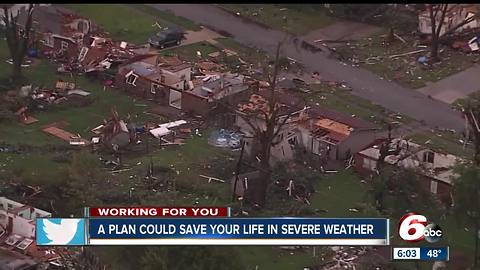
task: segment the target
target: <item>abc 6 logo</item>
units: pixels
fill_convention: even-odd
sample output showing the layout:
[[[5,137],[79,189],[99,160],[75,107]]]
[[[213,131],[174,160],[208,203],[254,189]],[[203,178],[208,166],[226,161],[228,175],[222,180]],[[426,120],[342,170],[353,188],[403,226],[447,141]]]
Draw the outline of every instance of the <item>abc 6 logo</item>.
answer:
[[[432,223],[427,225],[427,218],[422,215],[414,213],[408,213],[401,218],[399,224],[399,228],[398,232],[400,237],[404,240],[410,242],[418,242],[424,239],[430,243],[434,243],[438,242],[442,238],[443,232],[440,226],[436,224]]]

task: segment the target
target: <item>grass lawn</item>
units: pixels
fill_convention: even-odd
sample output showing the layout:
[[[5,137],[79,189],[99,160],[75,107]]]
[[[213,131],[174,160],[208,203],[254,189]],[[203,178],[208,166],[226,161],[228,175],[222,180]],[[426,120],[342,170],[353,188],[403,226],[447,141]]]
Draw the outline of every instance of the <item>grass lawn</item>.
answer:
[[[244,46],[231,38],[218,38],[211,42],[204,41],[168,49],[162,50],[159,52],[164,55],[177,55],[186,60],[193,63],[202,60],[209,60],[208,54],[215,52],[221,52],[224,48],[236,52],[239,56],[231,56],[228,61],[226,56],[217,58],[218,62],[225,64],[230,67],[231,70],[236,70],[237,65],[243,65],[238,58],[255,67],[258,65],[264,65],[271,59],[264,51]],[[200,52],[201,56],[198,56],[197,52]]]
[[[177,190],[182,191],[182,196],[189,194],[195,194],[201,203],[209,205],[213,204],[220,205],[228,204],[230,197],[230,188],[229,181],[235,168],[236,158],[234,158],[238,152],[234,152],[209,145],[207,141],[210,134],[211,129],[201,131],[202,136],[193,135],[185,141],[185,145],[179,146],[170,146],[152,151],[150,155],[145,155],[138,157],[127,158],[126,162],[135,168],[131,171],[120,173],[119,176],[125,176],[136,175],[130,182],[139,181],[146,173],[146,167],[150,160],[150,156],[155,166],[167,167],[173,169],[176,175],[175,178]],[[201,174],[224,179],[227,183],[219,183],[214,181],[208,184],[208,179],[200,177]],[[188,201],[183,201],[182,198],[177,198],[184,204],[191,205],[195,204],[195,200]],[[156,139],[143,138],[150,140],[150,145],[155,146]]]
[[[347,209],[354,208],[361,208],[364,203],[372,199],[368,194],[370,188],[367,184],[360,182],[359,176],[350,171],[343,171],[335,174],[328,174],[321,178],[316,186],[316,190],[311,199],[311,207],[329,211],[320,215],[323,217],[369,217],[368,214],[360,212],[351,212]],[[456,252],[461,252],[470,258],[474,247],[474,240],[471,232],[467,232],[462,226],[459,226],[454,216],[449,215],[444,219],[430,221],[439,224],[445,233],[442,240],[442,246],[450,246],[451,255]],[[412,245],[399,240],[397,233],[397,226],[399,217],[386,216],[386,218],[390,218],[391,234],[393,236],[392,245],[402,245],[407,246]],[[422,269],[431,269],[431,263],[424,263]],[[424,205],[414,210],[422,213],[421,209],[428,207]],[[419,247],[426,244],[418,243]],[[300,263],[297,268],[301,269]],[[285,268],[289,270],[294,268]]]
[[[166,55],[177,54],[188,61],[194,62],[199,60],[208,58],[208,54],[221,51],[223,49],[228,49],[237,52],[239,56],[244,60],[248,62],[254,63],[259,61],[264,62],[268,57],[265,52],[248,47],[242,45],[231,38],[218,38],[212,43],[206,41],[198,42],[190,44],[172,48],[161,50],[160,53]],[[201,52],[201,57],[197,56],[197,51]]]
[[[33,112],[32,115],[40,121],[30,125],[25,125],[15,122],[0,122],[0,144],[15,145],[26,145],[34,147],[46,147],[63,145],[68,146],[66,142],[46,134],[41,130],[42,126],[58,121],[65,121],[69,124],[65,129],[73,133],[78,133],[88,138],[90,129],[100,124],[103,119],[110,116],[110,108],[114,105],[122,117],[130,114],[132,119],[140,121],[148,117],[143,113],[145,106],[135,106],[145,101],[137,102],[128,96],[111,89],[104,91],[102,86],[97,82],[91,82],[79,75],[76,82],[81,89],[89,91],[94,102],[90,106],[73,108],[65,107]],[[64,165],[54,162],[50,159],[56,154],[52,151],[42,152],[38,149],[31,153],[13,154],[1,152],[0,159],[0,174],[10,172],[24,179],[27,183],[38,184],[43,181],[55,181],[55,175]],[[58,75],[53,65],[47,62],[39,60],[34,66],[24,69],[24,75],[35,85],[44,85],[48,87],[53,87],[57,79],[62,79],[68,81],[75,81],[72,78]],[[9,56],[4,42],[0,42],[0,68],[6,71],[0,78],[4,79],[8,76],[11,65],[4,63]]]
[[[65,168],[66,164],[62,163],[53,162],[54,153],[46,153],[36,152],[34,153],[26,153],[18,154],[0,153],[0,177],[14,181],[21,178],[21,182],[31,185],[37,186],[37,185],[41,186],[47,183],[50,184],[56,184],[63,181],[58,176],[59,171]],[[14,177],[13,179],[9,177]]]
[[[435,150],[443,152],[451,153],[451,154],[470,159],[473,157],[474,152],[470,144],[463,150],[463,144],[459,140],[464,138],[462,138],[456,134],[453,134],[449,132],[420,132],[410,136],[413,142],[423,145],[425,145]]]
[[[290,7],[286,5],[270,4],[221,4],[220,7],[230,12],[234,13],[258,23],[271,28],[288,32],[297,35],[303,35],[309,32],[326,26],[334,22],[334,19],[330,17],[324,12],[303,6],[301,10]]]
[[[480,90],[476,90],[478,91],[473,92],[462,98],[460,98],[456,100],[452,103],[452,107],[456,108],[456,109],[460,110],[465,107],[466,104],[468,104],[468,101],[472,99],[478,99],[480,96]]]
[[[219,47],[228,49],[237,52],[242,59],[250,63],[256,64],[257,63],[266,63],[270,58],[267,53],[261,50],[245,46],[237,42],[231,38],[217,38],[216,41],[218,42],[217,46]]]
[[[324,210],[329,212],[322,213],[322,217],[361,217],[362,213],[351,212],[347,209],[359,207],[362,202],[365,202],[368,186],[360,181],[360,177],[352,171],[349,170],[331,174],[325,174],[319,181],[315,187],[316,192],[312,195],[311,202],[311,207],[315,209]]]
[[[146,4],[128,4],[128,6],[136,9],[144,13],[160,19],[174,24],[182,27],[187,30],[197,31],[201,30],[199,25],[191,21],[186,18],[178,16],[169,11],[165,11],[159,10]]]
[[[219,51],[220,50],[208,42],[203,41],[186,45],[167,49],[160,51],[161,55],[179,55],[183,59],[190,62],[196,62],[202,59],[208,58],[208,54]],[[196,55],[198,50],[201,54],[201,56]]]
[[[220,64],[222,64],[231,72],[245,74],[247,74],[257,79],[264,80],[266,78],[262,75],[255,72],[257,71],[262,71],[264,66],[268,65],[272,59],[265,51],[258,49],[245,46],[237,42],[231,38],[221,38],[217,38],[213,41],[204,41],[177,47],[165,49],[160,51],[160,54],[167,55],[177,55],[186,60],[193,63],[203,60],[212,60],[208,55],[209,54],[215,52],[220,52],[220,56],[213,60]],[[296,73],[302,70],[304,68],[298,63],[291,63],[288,67],[288,72]],[[227,56],[222,50],[227,49],[238,54],[236,55]],[[289,61],[284,58],[279,61]],[[198,56],[197,51],[201,53],[201,56]]]
[[[122,118],[129,114],[133,122],[141,122],[150,117],[144,113],[150,104],[144,100],[138,101],[127,95],[108,88],[104,91],[102,86],[97,82],[91,82],[81,76],[76,79],[81,89],[91,92],[91,96],[94,101],[90,106],[78,108],[62,108],[33,113],[34,117],[38,118],[39,122],[27,126],[14,122],[8,122],[0,123],[0,143],[5,143],[9,145],[28,145],[40,147],[51,145],[67,145],[66,142],[44,133],[41,129],[44,125],[58,121],[65,121],[69,124],[65,129],[73,133],[79,133],[86,138],[90,137],[90,129],[100,124],[106,118],[110,116],[110,108],[114,105]],[[214,183],[208,184],[206,179],[197,176],[202,173],[222,178],[231,175],[231,171],[226,171],[229,167],[225,165],[232,152],[216,148],[207,144],[209,130],[204,130],[202,136],[187,140],[187,144],[178,148],[174,146],[152,152],[153,160],[155,165],[166,166],[174,165],[175,170],[179,172],[179,184],[183,187],[191,186],[193,191],[198,187],[207,187],[213,190],[222,190],[213,193],[226,195],[229,188],[227,184],[218,186]],[[11,154],[3,153],[0,157],[0,163],[4,164],[0,170],[17,172],[22,168],[24,172],[18,172],[19,176],[37,175],[36,179],[48,179],[55,180],[55,174],[61,166],[51,161],[54,153]],[[73,80],[67,77],[57,75],[53,66],[46,61],[42,61],[33,68],[24,69],[25,75],[35,84],[42,84],[52,87],[57,79]],[[130,164],[136,164],[140,162],[147,165],[150,157],[145,156],[137,158],[128,159],[124,162]],[[220,161],[226,166],[216,168],[208,166]],[[36,181],[30,181],[35,177],[25,177],[27,182],[31,184],[37,184]],[[140,166],[137,170],[142,171],[145,166]]]
[[[395,81],[407,87],[414,88],[420,88],[425,86],[429,82],[434,82],[449,76],[470,67],[480,59],[479,54],[467,54],[447,47],[441,48],[440,56],[442,61],[436,64],[432,67],[426,66],[417,62],[418,57],[428,55],[429,51],[429,47],[418,47],[411,44],[416,44],[416,38],[412,36],[401,36],[408,42],[405,44],[398,40],[387,46],[385,45],[386,33],[382,32],[374,36],[363,39],[357,43],[347,44],[336,48],[339,53],[346,59],[355,63],[359,63],[361,67],[368,69],[386,79]],[[416,51],[419,50],[425,50],[411,55],[392,58],[389,56]]]
[[[86,78],[79,76],[77,79],[77,85],[82,89],[91,92],[91,96],[94,101],[90,106],[78,108],[67,108],[48,110],[44,112],[36,112],[32,115],[40,120],[39,122],[26,126],[18,123],[0,124],[2,131],[0,135],[0,140],[12,144],[22,144],[41,145],[54,142],[63,143],[62,141],[55,138],[52,140],[50,136],[45,134],[41,131],[41,127],[50,123],[63,120],[69,124],[65,129],[73,133],[78,133],[82,135],[87,135],[90,129],[100,124],[104,118],[109,117],[111,107],[114,105],[122,117],[129,113],[134,120],[144,117],[143,112],[144,108],[135,104],[145,103],[144,101],[136,102],[130,97],[126,95],[120,94],[116,90],[108,89],[104,91],[102,86],[95,82],[89,82]],[[41,62],[33,68],[26,69],[25,75],[36,85],[42,84],[48,86],[53,87],[57,79],[75,81],[71,78],[57,75],[53,66],[46,62]]]
[[[379,105],[350,93],[350,91],[345,89],[340,86],[330,86],[325,83],[312,85],[311,87],[313,91],[307,94],[302,94],[307,101],[348,115],[358,117],[362,119],[376,124],[380,126],[386,126],[386,124],[393,121],[397,121],[406,124],[413,120],[406,116],[401,116],[401,119],[396,118],[391,112]]]
[[[247,247],[239,247],[238,249],[242,257],[247,263],[247,269],[269,270],[271,269],[280,270],[303,269],[308,266],[311,266],[314,261],[312,253],[300,252],[296,252],[293,254],[287,251],[281,251],[275,248],[267,246],[249,246]]]
[[[199,27],[186,19],[179,17],[167,12],[163,12],[142,4],[136,5],[114,4],[66,4],[65,7],[77,12],[81,15],[91,19],[96,23],[100,25],[104,30],[108,32],[109,36],[116,40],[122,40],[138,44],[142,44],[147,42],[149,36],[158,31],[158,27],[154,25],[156,21],[162,26],[167,26],[176,24],[188,30],[199,30]]]

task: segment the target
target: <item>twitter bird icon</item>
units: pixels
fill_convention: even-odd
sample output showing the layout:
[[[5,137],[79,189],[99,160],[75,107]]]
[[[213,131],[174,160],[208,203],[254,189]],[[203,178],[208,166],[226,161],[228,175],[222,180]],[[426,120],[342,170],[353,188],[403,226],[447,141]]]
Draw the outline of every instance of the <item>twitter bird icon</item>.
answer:
[[[65,218],[38,218],[36,221],[36,237],[37,245],[53,246],[58,245],[86,245],[85,234],[85,219]]]

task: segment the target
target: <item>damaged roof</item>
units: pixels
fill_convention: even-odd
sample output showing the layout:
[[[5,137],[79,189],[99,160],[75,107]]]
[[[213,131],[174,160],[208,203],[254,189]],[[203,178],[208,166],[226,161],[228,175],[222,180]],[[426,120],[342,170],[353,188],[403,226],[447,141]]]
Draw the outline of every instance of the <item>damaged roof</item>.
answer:
[[[132,70],[136,73],[135,74],[139,75],[143,77],[148,77],[158,72],[157,68],[153,65],[146,62],[141,61],[137,61],[139,62],[136,62],[126,65],[125,68]]]
[[[310,109],[309,108],[309,113],[311,117],[321,117],[331,119],[349,126],[356,129],[373,129],[378,127],[372,123],[359,118],[349,116],[339,112],[324,108],[320,106],[316,105],[309,105]]]
[[[341,135],[347,136],[351,134],[352,129],[351,127],[342,123],[340,123],[331,119],[326,118],[322,118],[314,121],[313,125],[316,127],[331,131]]]
[[[262,112],[262,116],[263,118],[263,113],[270,114],[269,101],[264,97],[269,95],[268,91],[261,91],[257,94],[252,94],[247,102],[240,103],[236,106],[240,112],[249,113],[258,113]],[[282,116],[292,114],[304,108],[297,104],[293,104],[296,100],[286,100],[281,94],[277,94],[276,99],[277,97],[277,104],[275,105],[277,108],[280,107],[279,112],[279,116]]]
[[[87,53],[81,63],[85,65],[89,65],[90,63],[97,62],[104,60],[108,52],[108,49],[105,47],[93,47],[89,48]]]
[[[208,75],[203,78],[198,84],[194,83],[194,88],[189,91],[195,95],[207,98],[215,99],[219,100],[227,96],[233,95],[244,91],[249,89],[249,85],[245,82],[245,76],[240,74],[224,73],[225,74]]]
[[[158,66],[159,69],[166,70],[172,72],[177,72],[183,70],[187,68],[191,68],[191,65],[182,61],[181,59],[176,56],[170,56],[154,55],[147,58],[145,58],[141,61],[155,66]]]
[[[332,119],[321,117],[312,117],[311,116],[300,124],[308,130],[310,130],[313,136],[330,142],[336,144],[344,140],[349,137],[351,133],[354,129],[350,126],[336,121]]]
[[[389,154],[385,159],[386,163],[407,169],[419,169],[423,175],[430,177],[448,184],[452,184],[452,179],[457,175],[454,171],[454,167],[458,162],[462,162],[464,160],[452,154],[437,152],[428,148],[401,138],[394,138],[389,145]],[[369,147],[359,152],[360,155],[374,160],[378,160],[380,156],[380,146],[385,140],[377,141],[376,144]],[[431,162],[425,161],[427,151],[433,154]]]
[[[164,71],[175,72],[186,69],[191,67],[190,65],[181,61],[178,57],[174,57],[154,55],[147,55],[134,57],[135,60],[131,60],[126,64],[122,66],[122,70],[132,70],[136,74],[143,77],[158,81],[160,80],[160,76]]]
[[[349,134],[352,130],[359,129],[375,129],[378,127],[370,122],[335,111],[324,108],[318,105],[307,103],[301,98],[295,95],[293,95],[285,91],[278,91],[276,94],[277,103],[284,107],[280,115],[286,115],[292,112],[298,111],[308,106],[308,119],[319,119],[316,123],[322,125],[318,127],[337,132],[339,134]],[[268,101],[263,97],[269,95],[269,90],[262,90],[257,94],[251,95],[249,102],[245,104],[239,104],[239,111],[248,110],[257,110],[259,109],[268,111]]]

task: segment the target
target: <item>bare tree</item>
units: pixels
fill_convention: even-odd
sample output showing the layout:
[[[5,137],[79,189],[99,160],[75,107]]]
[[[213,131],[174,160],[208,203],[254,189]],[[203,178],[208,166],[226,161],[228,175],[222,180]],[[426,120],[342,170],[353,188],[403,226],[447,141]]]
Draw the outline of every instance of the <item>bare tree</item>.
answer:
[[[430,47],[431,51],[431,62],[435,62],[439,61],[438,51],[440,43],[445,39],[456,31],[456,30],[473,21],[477,19],[476,15],[467,17],[460,22],[450,28],[445,19],[449,11],[457,5],[453,4],[426,4],[426,9],[429,14],[429,18],[431,26],[431,43]],[[442,29],[445,31],[442,33]]]
[[[448,8],[448,4],[439,4],[435,5],[431,4],[427,4],[427,8],[429,15],[431,26],[431,43],[430,47],[431,51],[431,62],[435,62],[439,60],[438,56],[439,40],[442,28],[444,27],[445,18]],[[440,16],[438,15],[440,11]]]
[[[468,135],[473,133],[474,155],[473,159],[475,166],[480,167],[480,125],[479,121],[480,117],[480,94],[476,93],[472,95],[472,97],[468,99],[461,105],[466,121],[469,125],[465,127],[466,131]],[[466,138],[467,141],[470,138]]]
[[[466,136],[465,141],[469,141],[469,134],[473,133],[473,138],[474,152],[473,163],[458,167],[458,172],[460,176],[455,182],[454,191],[454,213],[458,221],[463,225],[472,229],[474,239],[475,239],[473,262],[473,269],[477,269],[479,263],[480,241],[480,183],[478,180],[480,173],[480,125],[479,121],[480,117],[480,93],[474,93],[470,98],[463,102],[460,106],[464,114],[466,122]]]
[[[26,55],[29,44],[31,40],[31,33],[33,18],[34,5],[30,4],[27,11],[26,16],[25,24],[19,27],[18,20],[19,16],[19,12],[15,15],[9,9],[7,5],[2,5],[4,13],[2,19],[5,25],[5,32],[7,43],[12,59],[13,63],[12,72],[12,80],[15,85],[19,83],[23,80],[21,67]]]
[[[261,208],[265,205],[267,189],[270,182],[271,176],[271,151],[272,147],[279,143],[278,136],[287,122],[291,117],[293,113],[285,114],[281,113],[282,106],[278,102],[276,87],[278,74],[281,67],[279,63],[281,43],[278,43],[276,50],[272,75],[267,77],[268,84],[268,90],[265,96],[267,103],[266,110],[259,109],[246,112],[237,112],[237,115],[241,117],[251,129],[253,133],[251,137],[254,143],[253,151],[252,155],[256,157],[258,161],[256,166],[260,172],[260,178],[254,183],[249,183],[249,201]],[[261,124],[257,121],[261,118]]]

